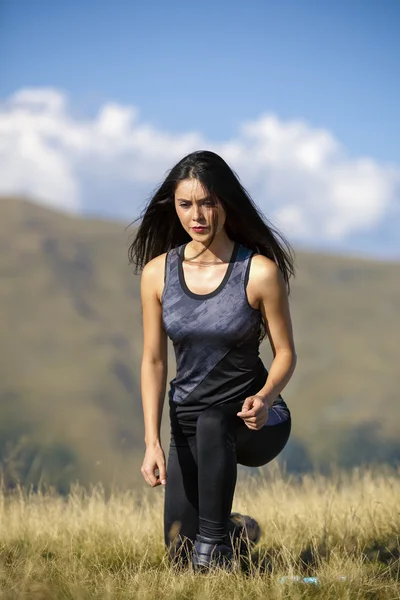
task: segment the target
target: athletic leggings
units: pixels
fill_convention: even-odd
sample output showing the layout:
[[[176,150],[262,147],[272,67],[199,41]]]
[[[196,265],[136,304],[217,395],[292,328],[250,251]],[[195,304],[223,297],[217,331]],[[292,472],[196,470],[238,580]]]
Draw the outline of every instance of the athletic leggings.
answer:
[[[180,556],[185,559],[185,553],[194,541],[197,533],[210,537],[220,539],[229,532],[229,522],[237,476],[237,464],[253,467],[264,465],[269,462],[281,452],[288,440],[291,428],[290,410],[286,407],[270,409],[270,414],[276,424],[265,426],[258,430],[250,430],[237,414],[241,409],[243,402],[206,408],[198,416],[192,431],[188,433],[175,424],[171,434],[170,447],[167,464],[167,481],[165,493],[164,516],[164,535],[167,548],[173,548],[185,547]]]

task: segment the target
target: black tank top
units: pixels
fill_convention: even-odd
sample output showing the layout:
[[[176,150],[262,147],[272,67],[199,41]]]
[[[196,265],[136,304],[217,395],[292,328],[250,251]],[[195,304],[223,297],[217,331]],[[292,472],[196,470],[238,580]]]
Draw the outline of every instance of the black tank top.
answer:
[[[164,288],[161,300],[163,323],[168,336],[172,340],[176,358],[176,376],[170,383],[169,400],[176,408],[176,412],[200,411],[207,406],[244,400],[248,391],[258,386],[258,390],[263,387],[268,373],[259,356],[259,339],[262,316],[260,311],[249,304],[246,292],[251,257],[255,252],[236,242],[224,278],[215,290],[207,294],[195,294],[187,287],[182,266],[186,243],[167,252]],[[274,404],[286,405],[280,395]]]

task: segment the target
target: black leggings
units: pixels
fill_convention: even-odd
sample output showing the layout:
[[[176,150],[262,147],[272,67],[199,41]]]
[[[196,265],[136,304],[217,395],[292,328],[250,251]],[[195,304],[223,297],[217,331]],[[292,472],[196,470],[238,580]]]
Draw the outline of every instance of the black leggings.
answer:
[[[272,426],[265,426],[258,430],[250,430],[236,413],[240,410],[243,402],[207,408],[201,412],[191,435],[175,429],[171,436],[167,467],[167,481],[165,493],[164,516],[164,526],[165,544],[169,548],[172,541],[175,548],[181,546],[183,542],[194,542],[197,533],[214,538],[222,538],[228,531],[228,522],[231,511],[237,476],[237,464],[253,467],[261,466],[269,462],[281,452],[288,440],[291,428],[290,411],[287,420]]]

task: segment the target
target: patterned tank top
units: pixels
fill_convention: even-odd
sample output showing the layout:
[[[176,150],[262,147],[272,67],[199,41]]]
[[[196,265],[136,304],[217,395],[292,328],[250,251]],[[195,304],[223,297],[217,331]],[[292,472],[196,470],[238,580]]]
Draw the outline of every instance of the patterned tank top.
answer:
[[[184,278],[183,262],[186,243],[169,251],[166,258],[164,290],[161,298],[163,323],[168,336],[172,341],[176,358],[176,375],[170,383],[169,401],[174,404],[177,416],[199,411],[208,406],[240,401],[262,388],[265,383],[268,373],[259,356],[259,338],[262,319],[261,311],[250,306],[246,293],[251,257],[255,252],[236,242],[225,275],[216,289],[208,294],[196,294],[189,289]],[[287,407],[283,398],[279,395],[273,406]],[[273,424],[269,418],[267,424]]]

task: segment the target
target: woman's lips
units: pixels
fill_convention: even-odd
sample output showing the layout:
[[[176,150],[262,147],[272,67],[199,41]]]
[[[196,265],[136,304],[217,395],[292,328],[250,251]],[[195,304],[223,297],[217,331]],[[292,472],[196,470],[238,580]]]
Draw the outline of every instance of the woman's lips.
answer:
[[[193,230],[197,232],[202,232],[207,230],[207,227],[192,227]]]

